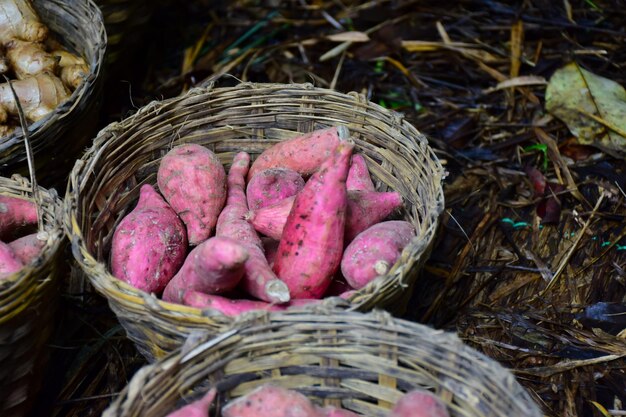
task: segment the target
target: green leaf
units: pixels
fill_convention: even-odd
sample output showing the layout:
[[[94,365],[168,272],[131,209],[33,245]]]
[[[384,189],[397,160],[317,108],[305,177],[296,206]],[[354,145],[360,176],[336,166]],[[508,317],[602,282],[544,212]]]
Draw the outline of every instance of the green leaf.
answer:
[[[599,76],[583,69],[575,63],[571,63],[553,73],[546,91],[546,110],[567,124],[569,129],[578,139],[579,143],[597,147],[614,156],[626,156],[626,90],[616,82]]]

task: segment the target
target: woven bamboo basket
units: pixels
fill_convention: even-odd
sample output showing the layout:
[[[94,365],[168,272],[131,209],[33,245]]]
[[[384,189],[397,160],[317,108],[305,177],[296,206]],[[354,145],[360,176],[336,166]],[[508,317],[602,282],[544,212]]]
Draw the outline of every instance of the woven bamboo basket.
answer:
[[[319,405],[339,406],[365,416],[382,417],[405,392],[419,388],[433,391],[447,406],[452,417],[528,417],[541,416],[540,410],[510,372],[492,360],[462,343],[455,335],[392,317],[380,311],[365,313],[339,311],[323,305],[282,313],[250,314],[211,340],[195,336],[180,349],[160,361],[140,369],[125,388],[104,413],[102,417],[162,417],[214,387],[218,392],[216,403],[218,410],[230,400],[241,396],[263,384],[274,384],[301,392]]]
[[[65,222],[75,258],[95,288],[106,297],[130,337],[148,359],[159,357],[178,346],[192,329],[202,327],[218,330],[233,320],[222,315],[161,301],[154,296],[140,291],[113,277],[106,262],[115,225],[136,205],[139,188],[145,183],[155,184],[159,161],[173,145],[191,142],[205,145],[214,151],[228,168],[235,153],[243,149],[254,157],[277,141],[336,124],[344,124],[352,133],[358,150],[365,155],[378,190],[396,189],[404,197],[406,209],[402,216],[416,226],[417,234],[393,268],[351,297],[349,309],[366,311],[377,305],[399,310],[406,301],[421,266],[428,254],[443,206],[442,180],[445,172],[422,134],[396,113],[369,102],[360,94],[344,94],[306,84],[264,84],[242,83],[233,87],[214,88],[213,84],[191,90],[183,96],[149,104],[128,119],[110,125],[100,132],[93,145],[76,164],[71,174],[66,197]]]
[[[68,175],[75,161],[85,149],[97,131],[99,112],[102,103],[100,72],[106,47],[106,36],[101,12],[91,0],[33,0],[33,5],[42,20],[67,48],[84,56],[90,67],[90,73],[81,86],[74,91],[69,99],[44,118],[28,126],[29,135],[35,158],[37,172],[42,173],[39,183],[46,187],[65,187]],[[19,127],[14,134],[0,138],[0,175],[7,176],[17,173],[27,176],[28,172],[22,131]]]
[[[5,416],[17,417],[25,415],[36,400],[48,354],[45,346],[54,328],[55,310],[58,304],[59,282],[62,269],[60,265],[62,249],[62,243],[65,239],[62,224],[61,202],[55,191],[38,188],[38,200],[34,199],[31,186],[26,179],[17,174],[10,178],[0,177],[0,195],[24,198],[34,201],[39,201],[41,224],[38,231],[47,233],[48,239],[39,256],[29,265],[7,278],[0,280],[0,415]]]

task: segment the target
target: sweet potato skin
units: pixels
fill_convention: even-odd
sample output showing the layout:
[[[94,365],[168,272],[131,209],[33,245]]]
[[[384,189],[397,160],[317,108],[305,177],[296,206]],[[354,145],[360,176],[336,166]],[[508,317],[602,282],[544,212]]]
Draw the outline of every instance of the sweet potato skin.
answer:
[[[414,390],[404,395],[396,403],[388,415],[388,417],[450,417],[445,405],[433,394],[424,390]]]
[[[345,184],[349,168],[350,157],[354,147],[352,143],[343,142],[335,150],[332,155],[308,181],[303,189],[296,197],[282,234],[273,268],[280,279],[286,283],[293,298],[319,298],[324,294],[340,264],[342,254],[347,205],[347,192]]]
[[[187,256],[183,265],[178,272],[167,285],[163,293],[163,300],[178,303],[182,302],[182,294],[188,289],[210,294],[217,294],[229,291],[236,287],[244,275],[244,265],[249,256],[247,249],[234,240],[226,237],[212,237],[195,247]]]
[[[5,278],[18,271],[23,268],[24,265],[22,263],[8,244],[0,241],[0,279]]]
[[[111,251],[111,267],[113,275],[138,289],[148,292],[160,293],[182,265],[185,258],[187,247],[187,240],[184,225],[176,214],[150,184],[144,184],[140,190],[140,197],[136,207],[122,220],[114,232]]]
[[[264,416],[281,417],[321,417],[317,409],[306,396],[295,391],[267,384],[262,386],[235,400],[228,403],[222,410],[222,417],[260,417]]]
[[[404,221],[387,221],[376,224],[359,234],[345,249],[341,263],[341,272],[350,286],[356,289],[362,288],[378,276],[384,275],[400,256],[403,249],[415,235],[415,229],[411,223]]]
[[[203,146],[195,144],[178,145],[164,156],[160,164],[157,175],[157,181],[159,189],[165,198],[184,223],[186,227],[189,244],[195,246],[210,237],[216,224],[219,215],[226,201],[226,174],[224,168],[219,159],[212,151]]]
[[[35,203],[27,200],[15,197],[0,195],[0,239],[6,242],[14,238],[21,228],[28,226],[34,226],[38,223],[37,215],[37,211]]]
[[[246,190],[246,196],[249,209],[254,210],[274,204],[283,199],[297,194],[304,186],[305,181],[299,173],[293,170],[285,168],[270,168],[258,172],[248,183]]]
[[[373,183],[364,157],[360,154],[353,154],[351,164],[346,183],[346,187],[348,191],[352,190],[369,191],[376,191]]]
[[[236,316],[249,311],[259,310],[278,311],[283,310],[282,306],[277,306],[266,302],[240,299],[231,299],[217,295],[206,294],[196,291],[190,290],[183,293],[183,304],[200,309],[213,309],[218,311],[227,316]]]
[[[324,128],[276,144],[263,151],[252,165],[248,174],[248,182],[256,175],[256,173],[265,169],[278,167],[287,168],[295,171],[304,177],[310,175],[318,169],[321,165],[332,153],[339,143],[347,139],[349,135],[348,129],[343,126]]]
[[[46,231],[42,233],[35,233],[24,236],[9,243],[9,245],[19,260],[25,265],[30,264],[41,252],[47,241],[47,236]]]
[[[214,387],[201,398],[179,409],[174,411],[165,417],[208,417],[210,407],[216,396],[217,391]]]

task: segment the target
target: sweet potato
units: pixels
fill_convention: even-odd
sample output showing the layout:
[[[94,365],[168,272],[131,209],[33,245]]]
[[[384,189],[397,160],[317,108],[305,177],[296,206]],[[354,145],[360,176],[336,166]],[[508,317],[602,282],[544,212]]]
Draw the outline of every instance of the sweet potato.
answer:
[[[386,274],[390,268],[399,258],[404,247],[408,244],[415,234],[415,229],[411,223],[404,221],[387,221],[376,224],[359,234],[345,249],[341,263],[341,271],[349,285],[356,289],[360,289],[378,276]]]
[[[348,199],[345,184],[349,168],[349,163],[354,145],[343,141],[309,180],[301,192],[297,194],[283,231],[273,268],[280,279],[286,283],[293,298],[319,298],[324,294],[340,264],[343,248],[343,240]]]
[[[190,290],[183,293],[183,304],[200,309],[213,309],[218,311],[227,316],[236,316],[249,311],[259,310],[278,311],[283,310],[282,306],[278,306],[265,302],[240,299],[231,299],[217,295],[206,294],[196,291]]]
[[[249,209],[254,210],[271,205],[283,199],[297,194],[304,186],[305,181],[299,173],[293,170],[284,168],[270,168],[258,172],[248,183],[246,190],[246,195]]]
[[[344,242],[349,243],[359,233],[371,226],[383,220],[402,205],[402,196],[396,192],[374,192],[353,190],[347,192],[348,198]],[[283,199],[273,205],[247,212],[245,218],[259,232],[278,241],[282,236],[286,221],[293,206],[296,196]]]
[[[214,387],[206,394],[201,398],[169,414],[165,417],[208,417],[210,407],[216,396],[217,391]]]
[[[215,226],[219,215],[226,201],[226,176],[224,168],[217,156],[210,150],[200,145],[194,144],[186,144],[175,147],[165,155],[160,164],[157,175],[157,180],[159,189],[165,198],[184,223],[186,227],[189,244],[196,245],[209,238]]]
[[[440,399],[430,392],[425,390],[414,390],[402,396],[396,403],[388,415],[388,417],[449,417],[449,414],[445,405]]]
[[[353,154],[351,164],[346,183],[346,187],[348,190],[375,191],[375,187],[370,176],[365,159],[361,154]]]
[[[314,131],[310,133],[275,144],[262,152],[252,165],[248,174],[248,182],[259,172],[266,169],[278,167],[291,169],[297,172],[304,177],[316,172],[321,165],[332,153],[339,143],[349,138],[349,130],[344,126],[338,126]]]
[[[21,198],[0,195],[0,239],[6,242],[12,240],[21,229],[26,226],[36,226],[38,221],[37,216],[37,209],[35,203]]]
[[[229,291],[236,287],[244,275],[244,265],[249,256],[247,249],[231,238],[223,237],[212,237],[195,247],[188,255],[183,265],[178,272],[167,285],[163,293],[163,300],[178,303],[182,302],[182,294],[188,289],[210,294],[217,294]]]
[[[249,258],[244,264],[245,274],[239,285],[251,295],[263,301],[281,303],[288,302],[290,298],[289,289],[283,282],[279,280],[270,267],[264,254],[262,241],[254,229],[244,218],[248,210],[245,194],[245,176],[249,167],[250,159],[249,155],[243,151],[235,156],[228,174],[228,195],[226,205],[219,216],[216,231],[217,235],[233,238],[248,250]]]
[[[332,406],[327,406],[319,410],[321,415],[320,417],[361,417],[361,416],[351,411],[339,408],[336,408]]]
[[[5,278],[23,268],[24,265],[22,263],[8,244],[0,241],[0,279]]]
[[[9,243],[9,245],[19,260],[25,265],[29,264],[40,254],[48,239],[48,235],[45,231],[40,233],[33,233],[17,239]]]
[[[187,248],[187,241],[184,225],[174,211],[162,198],[151,185],[146,184],[141,187],[139,200],[136,207],[126,216],[122,220],[114,232],[111,251],[111,267],[113,275],[139,289],[148,292],[160,293],[184,262]]]
[[[222,410],[222,417],[301,417],[319,417],[320,415],[315,405],[305,396],[299,392],[272,385],[266,384],[228,403]]]

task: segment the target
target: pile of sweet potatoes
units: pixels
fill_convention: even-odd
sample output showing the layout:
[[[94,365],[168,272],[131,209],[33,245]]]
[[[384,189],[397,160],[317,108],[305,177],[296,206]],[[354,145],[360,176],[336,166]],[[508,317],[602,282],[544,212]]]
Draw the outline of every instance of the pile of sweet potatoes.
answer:
[[[47,241],[47,232],[37,233],[38,220],[36,204],[30,201],[15,197],[0,195],[0,282],[20,270],[33,261],[41,252]]]
[[[266,384],[226,404],[221,410],[221,417],[260,417],[264,416],[281,417],[360,417],[359,415],[347,410],[330,406],[320,407],[314,404],[305,396],[299,392],[272,385]],[[430,391],[415,389],[403,395],[394,405],[387,415],[389,417],[449,417],[448,411],[444,403]],[[167,415],[166,417],[208,417],[210,409],[216,395],[216,390],[212,389],[202,398]]]
[[[318,130],[268,147],[251,165],[250,155],[242,151],[235,155],[228,173],[216,155],[206,147],[187,143],[173,148],[161,160],[157,175],[158,192],[152,185],[142,185],[138,204],[118,225],[113,236],[111,252],[111,269],[114,276],[144,291],[160,295],[163,300],[205,309],[210,308],[231,316],[253,309],[278,310],[315,301],[328,296],[347,297],[379,276],[386,274],[416,233],[410,222],[388,219],[404,205],[399,192],[376,192],[364,156],[354,152],[354,144],[344,126]]]

